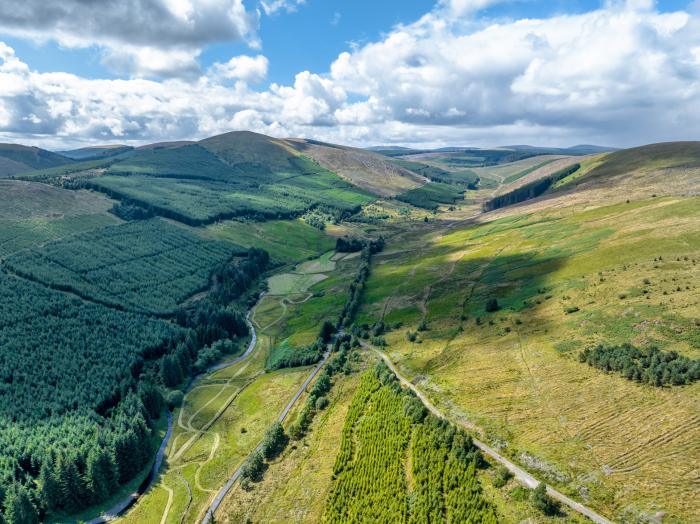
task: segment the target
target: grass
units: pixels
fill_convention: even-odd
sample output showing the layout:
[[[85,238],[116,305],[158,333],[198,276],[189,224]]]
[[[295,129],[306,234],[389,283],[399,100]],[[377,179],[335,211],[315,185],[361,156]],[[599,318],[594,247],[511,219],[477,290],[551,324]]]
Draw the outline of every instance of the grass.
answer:
[[[279,333],[314,333],[313,337],[317,336],[319,327],[314,313],[318,308],[313,301],[326,299],[325,295],[304,301],[308,294],[292,294],[282,296],[264,296],[251,318],[258,326],[258,345],[251,357],[242,362],[205,376],[186,396],[182,407],[175,412],[175,428],[166,454],[166,465],[162,472],[159,485],[141,499],[122,521],[127,523],[154,522],[181,523],[199,522],[208,502],[259,442],[265,432],[309,373],[309,367],[264,372],[265,365]],[[350,275],[356,263],[343,261],[336,264]],[[328,265],[333,252],[322,255],[315,264]],[[333,271],[327,281],[334,282],[338,278]],[[289,305],[284,309],[279,304],[285,298]],[[326,310],[325,315],[338,315],[333,310]],[[274,325],[268,328],[264,326],[274,320]]]
[[[309,274],[328,272],[335,270],[335,262],[333,258],[336,253],[334,251],[330,251],[314,260],[308,261],[301,264],[297,267],[295,271],[300,273]]]
[[[216,239],[226,240],[245,247],[255,246],[267,250],[274,260],[286,263],[293,261],[309,258],[319,253],[332,249],[336,241],[317,229],[308,225],[303,220],[297,219],[294,220],[275,220],[263,222],[253,222],[225,221],[214,224],[207,227],[207,233]]]
[[[275,275],[269,279],[269,295],[280,295],[298,294],[307,291],[310,287],[326,278],[326,276],[318,273],[309,274],[283,273],[285,274]]]
[[[166,454],[166,462],[157,487],[143,497],[131,511],[123,518],[122,522],[159,522],[162,518],[167,523],[198,522],[209,500],[255,447],[308,372],[307,368],[260,374],[270,342],[261,335],[259,348],[251,359],[225,369],[206,377],[185,398],[184,405],[174,413],[175,427]],[[172,503],[166,515],[167,493],[166,487],[174,491]]]
[[[654,389],[579,364],[577,351],[599,342],[651,344],[696,358],[700,355],[696,332],[700,311],[699,266],[700,260],[700,198],[667,197],[593,207],[576,206],[541,209],[536,213],[513,215],[479,225],[460,227],[441,235],[438,228],[397,236],[376,259],[360,321],[403,322],[404,328],[387,335],[390,356],[442,407],[456,419],[468,420],[483,429],[484,437],[539,476],[614,519],[666,512],[669,523],[699,520],[698,510],[683,503],[695,490],[690,465],[700,460],[700,420],[694,407],[700,397],[700,386]],[[428,329],[418,334],[420,343],[409,343],[404,330],[414,329],[425,319]],[[484,309],[487,299],[497,297],[501,310],[488,315]]]
[[[249,492],[236,485],[224,501],[216,515],[217,522],[239,523],[250,519],[254,522],[280,522],[307,523],[320,522],[332,478],[333,465],[339,448],[344,420],[360,376],[356,373],[347,377],[339,374],[329,396],[330,405],[314,418],[307,436],[303,440],[288,447],[284,454],[272,463],[263,480]]]

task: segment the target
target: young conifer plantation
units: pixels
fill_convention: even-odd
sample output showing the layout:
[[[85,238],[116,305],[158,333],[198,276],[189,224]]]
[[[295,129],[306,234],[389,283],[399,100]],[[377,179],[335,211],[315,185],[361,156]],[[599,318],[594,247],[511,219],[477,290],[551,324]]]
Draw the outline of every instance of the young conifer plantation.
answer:
[[[497,520],[494,508],[484,497],[476,472],[483,464],[483,459],[469,436],[451,424],[428,413],[420,400],[409,390],[403,389],[393,372],[383,363],[379,363],[363,376],[345,419],[340,447],[333,470],[334,479],[323,517],[324,522],[393,522],[414,523],[437,522],[469,522],[495,524]]]

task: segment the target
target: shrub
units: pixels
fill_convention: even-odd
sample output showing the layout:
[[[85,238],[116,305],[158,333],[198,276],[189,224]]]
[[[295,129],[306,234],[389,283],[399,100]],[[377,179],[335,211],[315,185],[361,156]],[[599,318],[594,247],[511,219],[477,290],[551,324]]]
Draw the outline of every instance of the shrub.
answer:
[[[531,499],[533,506],[547,516],[554,516],[560,513],[560,503],[549,496],[546,491],[546,486],[541,483],[532,492]]]
[[[491,298],[486,302],[485,307],[485,311],[488,312],[495,312],[499,310],[500,308],[499,304],[496,298]]]
[[[496,471],[496,475],[493,484],[495,487],[500,488],[506,485],[513,476],[509,469],[504,466],[499,466]]]
[[[316,409],[320,411],[321,411],[326,408],[329,404],[328,398],[324,396],[320,396],[317,400],[315,404]]]
[[[269,460],[274,458],[282,452],[286,446],[289,440],[280,422],[275,422],[272,427],[268,429],[263,440],[261,451],[265,459]]]

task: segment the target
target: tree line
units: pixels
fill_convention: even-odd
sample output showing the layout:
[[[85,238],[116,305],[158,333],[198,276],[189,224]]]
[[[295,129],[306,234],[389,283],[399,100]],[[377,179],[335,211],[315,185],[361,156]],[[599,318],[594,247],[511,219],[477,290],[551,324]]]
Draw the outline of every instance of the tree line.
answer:
[[[581,166],[578,163],[562,169],[546,177],[523,185],[505,194],[499,195],[484,203],[483,207],[484,211],[490,211],[518,203],[540,196],[548,190],[552,185],[579,170]]]
[[[9,299],[0,301],[0,412],[8,414],[0,425],[0,522],[33,524],[54,513],[72,514],[102,501],[144,469],[153,456],[153,429],[166,404],[177,405],[190,378],[223,354],[236,352],[249,332],[242,309],[248,305],[250,290],[270,263],[267,252],[251,248],[242,262],[239,257],[214,269],[211,275],[211,292],[202,299],[182,309],[169,321],[82,302],[58,291],[0,273],[0,297],[6,293]],[[37,346],[46,353],[37,355]]]
[[[654,346],[642,349],[626,343],[618,346],[599,345],[593,348],[587,348],[579,354],[579,361],[607,372],[617,372],[627,379],[659,387],[666,386],[677,386],[690,384],[700,379],[700,360],[694,360],[679,354],[675,351],[665,352]]]

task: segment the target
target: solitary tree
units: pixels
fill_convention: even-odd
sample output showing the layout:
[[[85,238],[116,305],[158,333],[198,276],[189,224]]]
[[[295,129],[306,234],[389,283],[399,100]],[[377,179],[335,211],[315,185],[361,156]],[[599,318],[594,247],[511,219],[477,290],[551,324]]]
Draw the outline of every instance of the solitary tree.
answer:
[[[546,491],[546,487],[542,482],[532,491],[532,503],[537,509],[546,515],[551,516],[557,515],[560,510],[560,504],[549,496]]]

